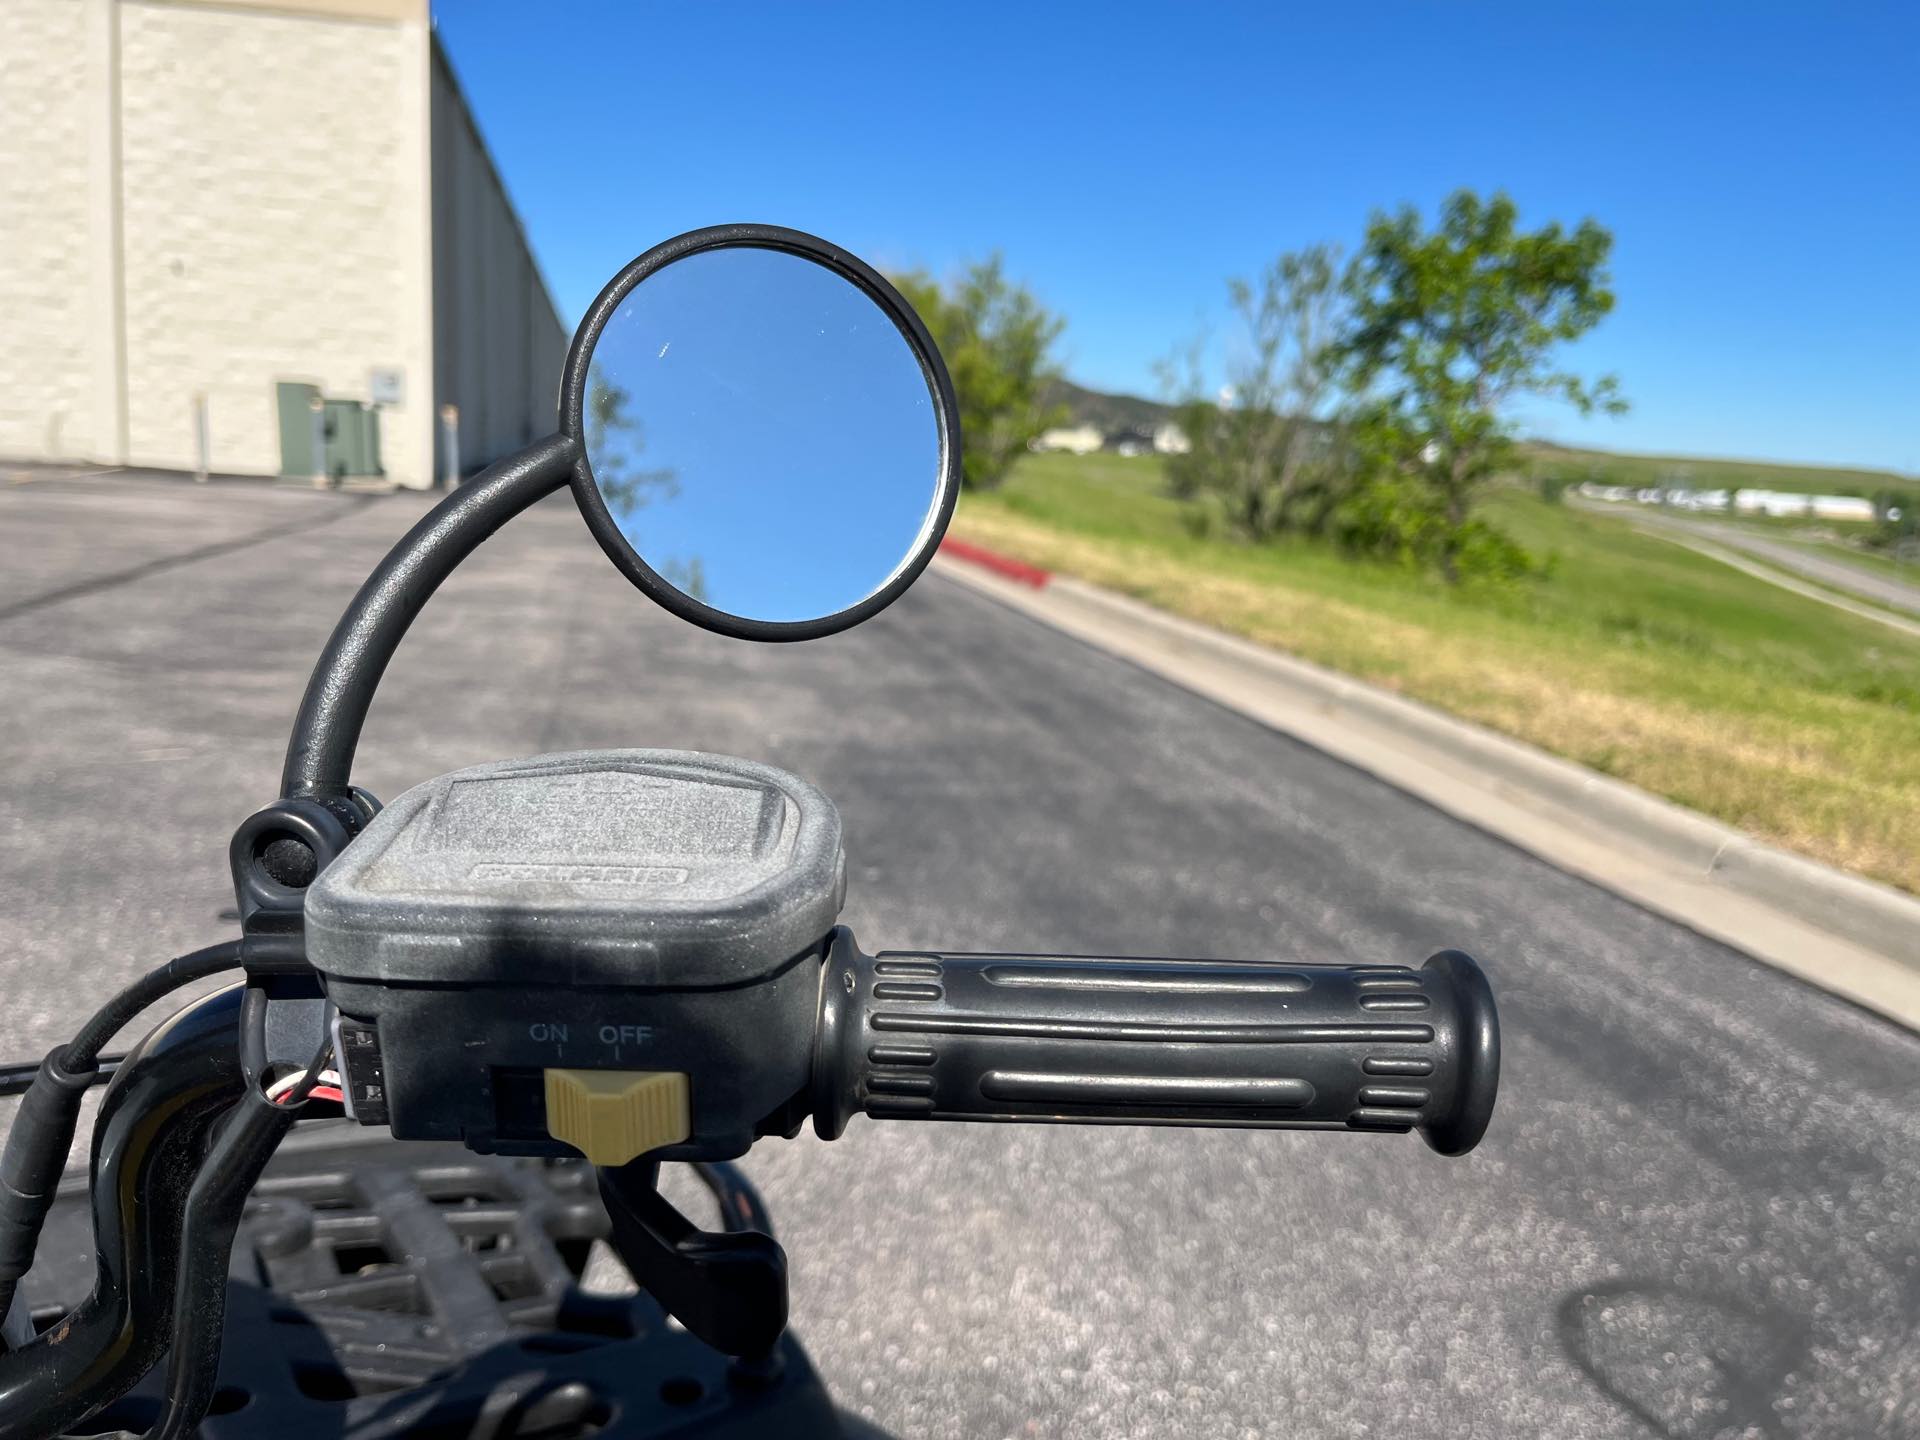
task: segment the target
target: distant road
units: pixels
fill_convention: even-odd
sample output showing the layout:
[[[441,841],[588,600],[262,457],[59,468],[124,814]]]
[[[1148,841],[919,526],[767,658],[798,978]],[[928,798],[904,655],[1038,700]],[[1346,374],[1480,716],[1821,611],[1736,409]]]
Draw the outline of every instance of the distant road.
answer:
[[[1819,555],[1734,525],[1648,509],[1634,509],[1630,516],[1638,525],[1693,535],[1747,554],[1773,565],[1883,606],[1920,616],[1920,584],[1902,582],[1838,558]]]

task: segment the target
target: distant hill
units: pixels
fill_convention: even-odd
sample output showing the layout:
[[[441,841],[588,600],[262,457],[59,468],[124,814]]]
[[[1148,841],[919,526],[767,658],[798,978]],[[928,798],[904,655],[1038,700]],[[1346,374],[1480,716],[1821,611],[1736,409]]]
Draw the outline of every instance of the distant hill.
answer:
[[[1067,407],[1071,418],[1069,423],[1090,425],[1104,435],[1128,429],[1150,433],[1159,425],[1174,420],[1174,406],[1135,396],[1103,393],[1079,385],[1063,378],[1052,382],[1046,393],[1047,404],[1058,403]]]

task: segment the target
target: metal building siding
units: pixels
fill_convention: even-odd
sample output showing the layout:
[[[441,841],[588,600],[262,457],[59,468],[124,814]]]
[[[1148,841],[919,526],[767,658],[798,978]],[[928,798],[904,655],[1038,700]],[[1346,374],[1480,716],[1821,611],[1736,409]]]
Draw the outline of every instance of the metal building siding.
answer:
[[[435,39],[430,87],[433,230],[434,409],[449,403],[458,407],[460,466],[467,473],[553,429],[559,373],[568,339],[515,213],[446,58]],[[443,468],[447,457],[439,451],[435,466]]]

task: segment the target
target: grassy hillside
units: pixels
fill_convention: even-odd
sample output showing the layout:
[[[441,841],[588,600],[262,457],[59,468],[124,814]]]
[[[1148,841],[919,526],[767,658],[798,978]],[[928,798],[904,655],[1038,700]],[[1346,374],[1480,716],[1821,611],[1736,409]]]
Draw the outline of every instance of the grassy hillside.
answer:
[[[1634,531],[1624,520],[1546,503],[1518,487],[1494,498],[1491,514],[1533,550],[1557,557],[1553,579],[1506,593],[1456,592],[1422,574],[1348,559],[1298,540],[1257,547],[1188,535],[1153,458],[1039,456],[1025,458],[1002,490],[963,498],[954,533],[1383,684],[1660,793],[1804,853],[1920,891],[1920,642],[1764,584],[1706,558]]]

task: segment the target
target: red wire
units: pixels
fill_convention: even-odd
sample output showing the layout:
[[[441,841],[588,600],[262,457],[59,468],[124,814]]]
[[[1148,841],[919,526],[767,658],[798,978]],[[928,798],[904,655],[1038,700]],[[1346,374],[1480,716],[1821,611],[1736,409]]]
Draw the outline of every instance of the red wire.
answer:
[[[308,1091],[307,1099],[317,1099],[344,1104],[344,1096],[339,1088],[327,1085],[317,1085]],[[290,1089],[275,1098],[275,1103],[281,1105],[289,1104],[295,1089]]]

